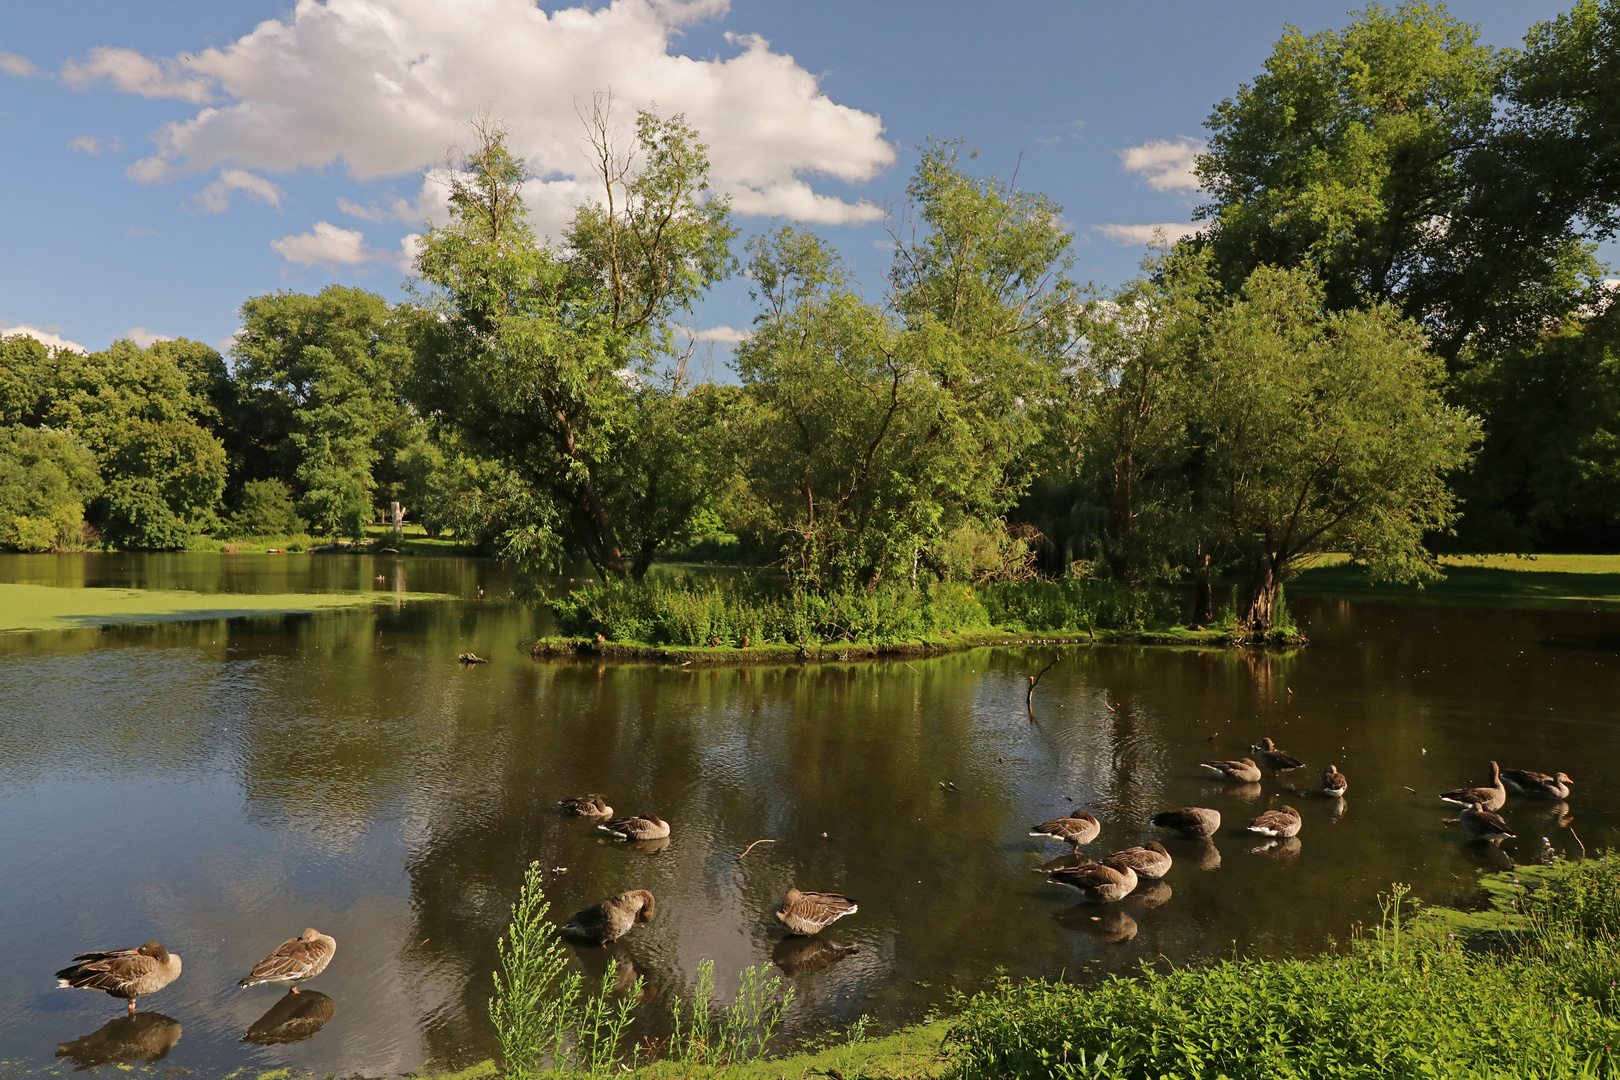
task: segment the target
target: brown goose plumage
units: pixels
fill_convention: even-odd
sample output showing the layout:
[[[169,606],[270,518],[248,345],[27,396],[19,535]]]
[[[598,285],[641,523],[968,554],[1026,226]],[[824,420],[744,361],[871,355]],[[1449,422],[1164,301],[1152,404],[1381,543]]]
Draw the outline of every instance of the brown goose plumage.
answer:
[[[609,898],[578,912],[562,928],[563,932],[571,933],[605,946],[623,936],[636,926],[651,920],[655,910],[655,898],[648,890],[630,890]]]
[[[839,894],[809,891],[789,887],[782,904],[775,912],[776,917],[795,935],[814,935],[835,921],[858,910],[857,902]]]
[[[1290,806],[1285,805],[1273,810],[1269,810],[1259,815],[1251,821],[1247,827],[1247,831],[1271,837],[1290,838],[1298,835],[1302,826],[1302,820],[1299,812]]]
[[[1138,877],[1134,869],[1123,862],[1110,857],[1093,864],[1057,870],[1047,878],[1049,882],[1073,887],[1079,890],[1085,900],[1098,903],[1107,903],[1121,900],[1136,888]]]
[[[558,804],[560,811],[567,815],[581,817],[590,820],[606,821],[612,817],[614,809],[598,796],[588,796],[586,797],[560,800]]]
[[[1163,878],[1172,866],[1172,857],[1166,848],[1158,841],[1150,841],[1145,844],[1113,853],[1109,858],[1130,866],[1140,878],[1154,880]]]
[[[1183,836],[1194,839],[1210,837],[1220,829],[1221,816],[1218,811],[1207,808],[1186,806],[1154,815],[1149,821],[1153,826],[1174,830]]]
[[[1255,783],[1261,781],[1262,772],[1252,759],[1246,758],[1239,760],[1231,760],[1204,762],[1200,763],[1202,767],[1217,773],[1228,779],[1243,783]]]
[[[1054,819],[1031,826],[1029,835],[1048,838],[1069,844],[1075,849],[1094,840],[1100,831],[1100,824],[1094,816],[1084,811],[1074,811],[1068,816]]]
[[[1471,837],[1492,840],[1513,838],[1517,835],[1511,831],[1503,819],[1495,813],[1484,809],[1478,804],[1464,804],[1458,816],[1459,822]]]
[[[180,975],[182,966],[180,955],[169,953],[160,943],[149,941],[140,947],[78,954],[73,965],[56,973],[60,986],[104,991],[111,996],[128,999],[128,1012],[135,1013],[137,999],[162,989]]]
[[[1323,794],[1331,798],[1343,798],[1347,789],[1347,778],[1338,770],[1336,765],[1330,765],[1323,771],[1321,787]]]
[[[618,839],[634,841],[657,840],[670,837],[670,824],[652,812],[637,815],[612,821],[597,827],[608,832]]]
[[[1495,760],[1490,762],[1493,779],[1490,785],[1457,789],[1439,795],[1441,800],[1461,805],[1478,805],[1484,810],[1493,812],[1500,809],[1506,802],[1506,789],[1503,783],[1501,770]]]
[[[1266,737],[1250,748],[1259,754],[1261,763],[1274,772],[1286,771],[1303,767],[1303,762],[1289,754],[1278,749],[1271,738]]]
[[[1551,800],[1563,800],[1569,796],[1573,781],[1563,771],[1552,775],[1526,770],[1507,770],[1500,773],[1501,780],[1515,792],[1523,796]]]
[[[296,984],[315,977],[325,970],[335,953],[335,939],[312,928],[306,928],[299,937],[287,940],[252,968],[250,974],[238,981],[238,986],[245,987],[274,983],[290,984],[291,993],[298,993]]]

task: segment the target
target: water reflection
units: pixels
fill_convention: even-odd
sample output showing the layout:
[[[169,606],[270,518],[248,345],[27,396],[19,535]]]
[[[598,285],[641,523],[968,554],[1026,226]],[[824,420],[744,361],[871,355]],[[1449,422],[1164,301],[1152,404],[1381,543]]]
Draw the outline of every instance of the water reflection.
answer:
[[[1512,857],[1502,849],[1500,839],[1479,837],[1464,840],[1459,847],[1465,858],[1471,863],[1483,869],[1492,871],[1512,869],[1516,865]]]
[[[153,1063],[163,1059],[181,1038],[182,1028],[178,1021],[157,1012],[141,1012],[110,1021],[94,1032],[75,1040],[59,1044],[55,1056],[59,1058],[66,1057],[75,1064],[75,1070],[94,1069],[106,1065],[125,1065],[137,1062]]]
[[[312,1038],[335,1014],[335,1004],[332,998],[318,991],[304,990],[296,992],[289,990],[262,1016],[251,1025],[242,1037],[243,1041],[260,1045],[273,1045],[299,1042]]]
[[[817,935],[808,937],[792,936],[781,939],[772,950],[772,960],[788,978],[794,979],[817,972],[859,951],[860,946],[840,944]]]
[[[1173,858],[1172,873],[1175,866],[1186,865],[1204,871],[1218,870],[1222,864],[1221,852],[1212,840],[1170,837],[1160,840]]]
[[[1117,945],[1133,940],[1139,932],[1139,926],[1135,919],[1125,911],[1117,907],[1111,907],[1100,912],[1095,904],[1080,904],[1053,914],[1052,918],[1060,925],[1080,932],[1105,944]]]
[[[1144,880],[1123,902],[1133,907],[1146,910],[1162,907],[1169,902],[1173,895],[1173,889],[1167,881],[1160,879],[1156,880]]]
[[[1291,863],[1299,860],[1303,847],[1302,838],[1295,836],[1284,838],[1273,838],[1250,847],[1250,853],[1279,862]]]

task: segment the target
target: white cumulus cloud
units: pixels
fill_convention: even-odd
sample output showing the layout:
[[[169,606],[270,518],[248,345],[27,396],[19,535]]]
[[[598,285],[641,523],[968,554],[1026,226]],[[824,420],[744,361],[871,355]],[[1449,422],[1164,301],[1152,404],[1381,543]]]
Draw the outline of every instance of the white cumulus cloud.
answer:
[[[1197,233],[1202,227],[1196,223],[1169,222],[1152,224],[1104,224],[1096,227],[1105,237],[1123,245],[1145,246],[1159,240],[1172,243]]]
[[[193,202],[203,212],[216,214],[229,210],[232,193],[239,192],[256,201],[280,210],[282,189],[271,181],[240,169],[223,169],[217,179],[206,186],[194,196]]]
[[[1120,152],[1123,167],[1126,171],[1140,174],[1150,187],[1162,191],[1197,191],[1200,183],[1194,172],[1196,158],[1206,150],[1207,144],[1202,140],[1184,136],[1175,140],[1159,140],[1128,148]]]
[[[347,230],[323,220],[313,226],[311,232],[286,236],[271,242],[271,248],[288,261],[298,265],[331,267],[352,266],[370,261],[377,256],[366,247],[363,233],[358,230]]]
[[[122,336],[133,342],[139,347],[144,349],[155,343],[175,340],[171,336],[160,334],[150,330],[144,326],[135,326],[126,331]]]
[[[722,325],[702,329],[686,328],[683,333],[693,342],[714,342],[730,344],[737,344],[748,339],[750,332],[727,325]]]
[[[27,77],[33,74],[37,69],[35,65],[25,57],[11,52],[0,50],[0,71],[18,77]]]
[[[149,98],[173,98],[200,105],[213,100],[214,95],[207,78],[191,74],[193,60],[189,56],[156,61],[130,49],[99,46],[90,49],[84,61],[68,60],[60,71],[64,83],[74,89],[86,89],[102,81],[110,82],[117,90]]]
[[[121,140],[116,136],[106,138],[86,135],[72,137],[68,142],[68,147],[94,156],[99,156],[103,154],[122,150]]]
[[[22,324],[0,328],[0,339],[18,336],[32,336],[48,347],[61,348],[85,355],[89,351],[80,344],[65,338],[54,332]]]
[[[610,88],[628,122],[639,107],[684,114],[709,143],[713,182],[742,213],[791,216],[822,223],[874,221],[882,215],[876,205],[815,192],[808,178],[823,175],[854,183],[867,181],[895,161],[879,116],[832,102],[813,74],[757,36],[732,36],[735,55],[696,60],[670,51],[682,25],[726,12],[726,0],[615,0],[607,5],[546,11],[532,0],[301,0],[286,18],[268,20],[231,44],[161,61],[114,49],[92,50],[86,62],[63,69],[71,86],[107,79],[128,92],[181,97],[210,106],[155,132],[156,152],[129,170],[135,180],[154,183],[224,166],[272,172],[341,165],[360,181],[420,172],[443,161],[446,146],[465,140],[468,117],[487,107],[510,127],[513,150],[527,158],[536,176],[565,183],[588,176],[576,103]],[[554,217],[537,212],[536,226],[550,232]]]

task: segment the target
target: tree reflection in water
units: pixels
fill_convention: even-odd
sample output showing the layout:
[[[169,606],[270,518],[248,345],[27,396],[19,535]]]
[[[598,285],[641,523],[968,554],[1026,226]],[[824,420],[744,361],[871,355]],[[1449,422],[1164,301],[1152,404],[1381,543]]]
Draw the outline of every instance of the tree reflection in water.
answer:
[[[317,991],[293,991],[289,990],[262,1016],[249,1027],[241,1040],[260,1045],[272,1045],[299,1042],[312,1038],[335,1015],[335,1004],[332,998]]]
[[[181,1038],[182,1026],[175,1020],[157,1012],[143,1012],[114,1019],[89,1035],[57,1045],[56,1056],[69,1058],[75,1065],[76,1070],[93,1069],[109,1064],[120,1065],[140,1061],[150,1064],[163,1059]]]

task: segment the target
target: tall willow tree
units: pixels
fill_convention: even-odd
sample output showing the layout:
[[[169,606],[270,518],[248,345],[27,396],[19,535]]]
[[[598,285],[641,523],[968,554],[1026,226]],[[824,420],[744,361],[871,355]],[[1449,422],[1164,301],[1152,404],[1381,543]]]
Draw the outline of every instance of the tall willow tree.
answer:
[[[599,97],[586,119],[601,198],[579,207],[559,246],[544,246],[533,234],[520,193],[527,167],[509,150],[506,130],[486,120],[475,123],[476,146],[459,160],[450,176],[451,221],[424,236],[417,266],[431,288],[428,317],[420,321],[415,394],[425,410],[451,424],[471,448],[501,463],[531,489],[524,518],[505,533],[505,553],[530,562],[578,554],[615,579],[640,578],[662,546],[682,538],[696,509],[710,496],[716,439],[711,394],[690,392],[679,371],[660,377],[657,361],[675,356],[674,320],[733,267],[728,203],[708,192],[706,147],[683,118],[638,114],[633,150],[618,145],[609,103]]]

